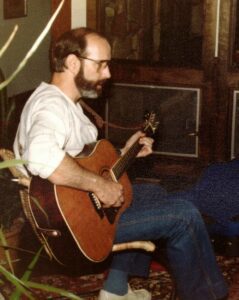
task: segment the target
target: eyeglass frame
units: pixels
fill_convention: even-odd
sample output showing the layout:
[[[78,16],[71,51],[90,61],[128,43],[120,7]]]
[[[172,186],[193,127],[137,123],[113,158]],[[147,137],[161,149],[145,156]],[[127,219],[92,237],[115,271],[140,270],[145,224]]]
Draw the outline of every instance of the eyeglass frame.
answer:
[[[98,66],[98,68],[99,70],[103,68],[104,69],[108,67],[109,67],[109,65],[111,62],[111,60],[98,60],[86,57],[81,55],[76,51],[72,53],[72,54],[76,55],[79,59],[83,59],[91,61],[97,64]],[[102,64],[105,63],[106,63],[106,66],[103,67]]]

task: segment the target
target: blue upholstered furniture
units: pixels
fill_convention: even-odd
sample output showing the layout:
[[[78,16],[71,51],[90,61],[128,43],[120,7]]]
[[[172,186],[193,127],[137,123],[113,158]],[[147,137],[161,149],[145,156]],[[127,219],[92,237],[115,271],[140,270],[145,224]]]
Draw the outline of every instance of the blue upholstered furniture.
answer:
[[[186,199],[194,203],[198,207],[204,218],[213,241],[217,244],[225,243],[225,251],[229,246],[228,252],[232,248],[231,255],[239,255],[239,159],[235,159],[228,162],[220,162],[209,165],[203,172],[196,184],[186,190],[179,192],[170,193],[167,197],[172,197],[176,200],[181,199]],[[220,243],[216,242],[220,239]]]

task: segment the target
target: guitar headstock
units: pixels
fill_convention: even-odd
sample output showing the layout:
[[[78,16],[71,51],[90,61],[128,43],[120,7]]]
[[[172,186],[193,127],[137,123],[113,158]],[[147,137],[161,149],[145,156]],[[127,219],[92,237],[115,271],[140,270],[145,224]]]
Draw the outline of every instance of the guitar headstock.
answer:
[[[159,124],[159,119],[157,114],[153,111],[149,112],[147,112],[144,117],[144,121],[143,132],[145,132],[147,136],[151,136],[155,134],[155,133],[158,128]]]

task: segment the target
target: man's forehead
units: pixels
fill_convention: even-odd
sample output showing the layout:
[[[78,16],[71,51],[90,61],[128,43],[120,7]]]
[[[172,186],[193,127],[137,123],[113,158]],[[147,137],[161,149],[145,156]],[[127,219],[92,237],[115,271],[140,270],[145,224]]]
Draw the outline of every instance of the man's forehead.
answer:
[[[95,54],[99,53],[100,54],[110,54],[111,50],[111,48],[107,40],[95,34],[91,34],[87,36],[87,45],[86,50],[88,54],[92,53]]]

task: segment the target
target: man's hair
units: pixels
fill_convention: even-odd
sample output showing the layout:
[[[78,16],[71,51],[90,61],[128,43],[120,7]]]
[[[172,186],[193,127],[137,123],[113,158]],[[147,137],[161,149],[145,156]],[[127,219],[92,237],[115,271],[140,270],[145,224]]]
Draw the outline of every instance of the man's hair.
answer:
[[[86,27],[82,27],[80,28],[74,29],[66,32],[61,35],[52,46],[50,50],[50,66],[52,72],[63,72],[65,65],[65,60],[69,54],[74,54],[78,56],[87,56],[86,50],[87,46],[87,36],[93,34],[105,39],[105,37],[96,31]]]

